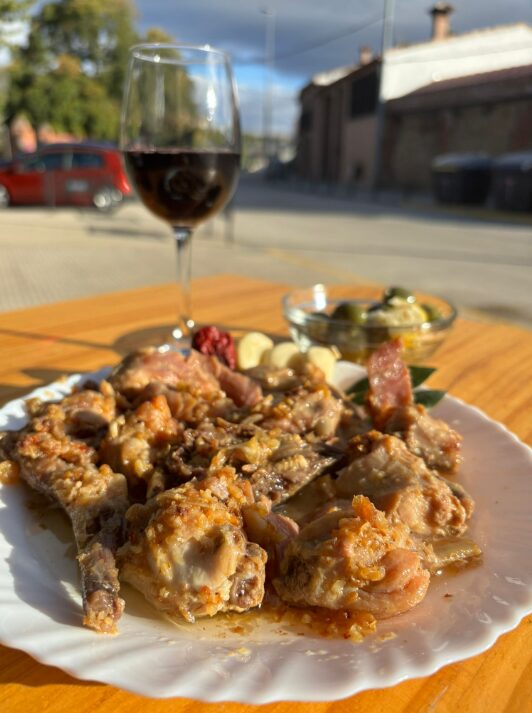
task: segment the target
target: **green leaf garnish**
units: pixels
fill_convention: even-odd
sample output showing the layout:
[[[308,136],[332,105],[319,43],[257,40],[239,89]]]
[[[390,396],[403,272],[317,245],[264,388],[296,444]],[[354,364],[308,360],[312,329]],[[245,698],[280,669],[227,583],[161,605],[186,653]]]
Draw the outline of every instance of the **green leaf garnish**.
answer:
[[[360,393],[364,394],[368,391],[369,387],[369,383],[368,378],[365,377],[360,380],[356,382],[347,389],[346,394],[360,394]]]
[[[414,388],[424,383],[436,370],[436,369],[432,367],[418,366],[408,366],[409,369],[413,388]]]
[[[414,392],[414,400],[416,404],[422,405],[426,408],[431,408],[441,401],[441,400],[446,394],[446,392],[442,390],[437,390],[421,389]]]

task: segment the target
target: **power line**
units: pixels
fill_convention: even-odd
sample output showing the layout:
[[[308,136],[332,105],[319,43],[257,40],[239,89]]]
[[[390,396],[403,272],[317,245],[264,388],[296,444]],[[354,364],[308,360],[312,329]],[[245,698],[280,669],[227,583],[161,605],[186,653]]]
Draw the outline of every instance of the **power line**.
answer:
[[[322,47],[338,40],[358,33],[375,25],[382,23],[382,15],[365,23],[354,26],[340,33],[326,37],[320,40],[309,43],[291,51],[276,55],[273,59],[275,63],[298,55],[303,54]],[[254,58],[242,60],[235,58],[234,61],[239,64],[263,64],[268,60],[263,56]]]
[[[298,49],[275,56],[276,61],[285,59],[317,49],[338,40],[360,32],[373,26],[382,23],[383,19],[381,15],[361,25],[358,25],[333,36],[330,36],[320,41],[303,46]]]

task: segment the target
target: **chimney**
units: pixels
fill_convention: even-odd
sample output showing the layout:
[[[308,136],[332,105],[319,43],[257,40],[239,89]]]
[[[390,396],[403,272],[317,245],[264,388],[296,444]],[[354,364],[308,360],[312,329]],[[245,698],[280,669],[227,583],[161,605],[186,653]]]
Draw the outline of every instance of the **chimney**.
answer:
[[[440,41],[446,39],[451,35],[450,16],[454,9],[453,6],[445,2],[436,2],[429,12],[432,17],[432,41]]]
[[[362,66],[369,64],[374,58],[373,52],[371,48],[367,46],[362,46],[359,50],[359,65]]]

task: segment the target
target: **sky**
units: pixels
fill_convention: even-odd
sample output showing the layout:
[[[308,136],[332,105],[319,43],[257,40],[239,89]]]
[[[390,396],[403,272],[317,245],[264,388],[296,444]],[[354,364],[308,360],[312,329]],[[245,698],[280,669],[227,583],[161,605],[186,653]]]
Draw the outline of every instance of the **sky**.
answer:
[[[177,0],[137,0],[138,18],[141,30],[155,25],[162,27],[178,41],[200,44],[207,43],[228,51],[232,57],[240,98],[243,130],[260,134],[265,78],[264,68],[266,23],[272,21],[265,12],[274,13],[275,31],[275,50],[273,127],[275,133],[288,135],[293,132],[298,110],[297,95],[313,74],[340,66],[356,63],[360,46],[367,45],[377,52],[380,45],[384,0]],[[457,34],[480,28],[523,21],[532,24],[532,0],[453,0],[452,30]],[[430,39],[431,21],[428,12],[433,0],[395,0],[394,44],[412,43]]]

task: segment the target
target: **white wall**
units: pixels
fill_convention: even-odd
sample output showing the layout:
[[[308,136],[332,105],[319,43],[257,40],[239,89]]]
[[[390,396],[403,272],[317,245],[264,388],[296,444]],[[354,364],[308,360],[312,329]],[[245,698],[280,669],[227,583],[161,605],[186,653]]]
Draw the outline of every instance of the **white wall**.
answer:
[[[532,64],[532,28],[524,23],[509,26],[477,31],[439,41],[432,41],[403,48],[394,48],[385,53],[381,91],[381,99],[387,101],[407,94],[421,87],[437,81]]]

